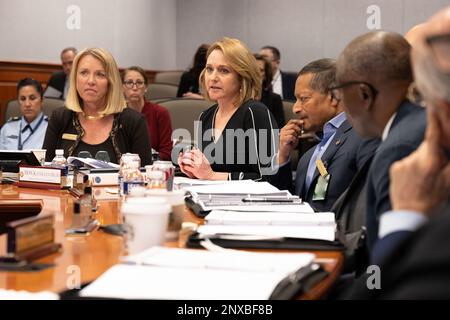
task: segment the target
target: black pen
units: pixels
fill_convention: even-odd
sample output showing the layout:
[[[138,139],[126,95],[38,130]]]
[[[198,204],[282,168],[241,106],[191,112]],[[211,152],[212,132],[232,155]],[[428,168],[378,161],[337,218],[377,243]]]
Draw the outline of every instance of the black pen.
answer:
[[[261,202],[276,202],[295,203],[300,203],[303,201],[299,198],[295,198],[277,197],[249,197],[241,199],[244,202],[248,202],[252,203],[252,202],[256,203]]]

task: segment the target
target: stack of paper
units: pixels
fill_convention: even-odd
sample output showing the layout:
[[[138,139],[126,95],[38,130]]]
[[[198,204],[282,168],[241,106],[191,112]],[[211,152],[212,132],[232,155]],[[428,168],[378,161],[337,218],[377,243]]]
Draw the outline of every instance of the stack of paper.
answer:
[[[214,210],[205,218],[206,224],[199,227],[197,231],[200,235],[206,238],[212,236],[216,237],[224,236],[229,240],[236,236],[236,240],[241,239],[241,236],[260,236],[261,240],[269,238],[291,238],[334,241],[336,228],[334,213],[330,212],[316,213],[306,213],[306,214],[291,212],[242,212]]]
[[[244,211],[249,212],[253,211],[258,212],[266,211],[271,212],[293,212],[312,213],[313,209],[306,203],[303,203],[297,196],[293,196],[288,190],[281,191],[267,182],[255,182],[248,179],[243,181],[234,181],[227,184],[185,187],[184,189],[191,195],[192,201],[196,203],[200,206],[202,211],[208,211],[221,209],[226,210]]]
[[[126,260],[126,264],[116,265],[79,293],[83,297],[93,297],[139,299],[212,299],[216,300],[229,299],[268,299],[279,282],[292,273],[311,266],[315,257],[313,254],[301,253],[260,253],[230,250],[216,252],[196,250],[154,247]]]

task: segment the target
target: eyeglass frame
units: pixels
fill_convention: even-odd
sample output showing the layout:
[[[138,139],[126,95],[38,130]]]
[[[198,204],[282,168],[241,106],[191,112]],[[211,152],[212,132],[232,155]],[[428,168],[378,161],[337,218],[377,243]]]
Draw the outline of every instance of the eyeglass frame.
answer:
[[[124,81],[123,84],[126,88],[131,89],[132,89],[135,85],[137,89],[142,89],[145,85],[145,81],[136,81],[126,80],[128,81]]]
[[[349,86],[360,84],[366,85],[371,91],[374,98],[378,95],[379,92],[378,91],[374,86],[367,82],[363,81],[349,81],[330,87],[326,90],[331,93],[332,98],[338,101],[340,101],[333,92],[333,91],[342,89]]]

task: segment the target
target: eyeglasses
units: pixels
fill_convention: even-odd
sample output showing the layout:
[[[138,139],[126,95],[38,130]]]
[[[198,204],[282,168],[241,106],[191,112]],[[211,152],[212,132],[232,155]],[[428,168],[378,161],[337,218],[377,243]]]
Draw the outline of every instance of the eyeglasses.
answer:
[[[450,34],[441,34],[439,35],[435,35],[427,37],[425,41],[430,48],[438,66],[443,72],[450,73]]]
[[[128,89],[132,89],[135,84],[137,86],[135,87],[139,89],[143,88],[143,87],[145,83],[144,81],[138,80],[135,82],[131,80],[126,80],[128,81],[124,81],[124,84]]]
[[[378,90],[374,88],[374,86],[367,82],[361,81],[349,81],[337,85],[333,87],[328,88],[328,90],[331,94],[332,98],[333,98],[338,101],[342,101],[342,89],[349,86],[356,85],[362,85],[360,84],[367,86],[371,91],[374,98],[378,95]]]

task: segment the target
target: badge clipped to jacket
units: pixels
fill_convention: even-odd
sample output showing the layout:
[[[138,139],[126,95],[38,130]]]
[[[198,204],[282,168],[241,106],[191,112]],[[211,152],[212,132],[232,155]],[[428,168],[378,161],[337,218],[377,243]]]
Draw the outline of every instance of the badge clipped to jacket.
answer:
[[[312,200],[315,201],[325,200],[330,178],[331,177],[327,171],[326,168],[321,159],[317,159],[316,161],[316,165],[318,170],[320,174],[316,185],[314,191],[313,195]]]

